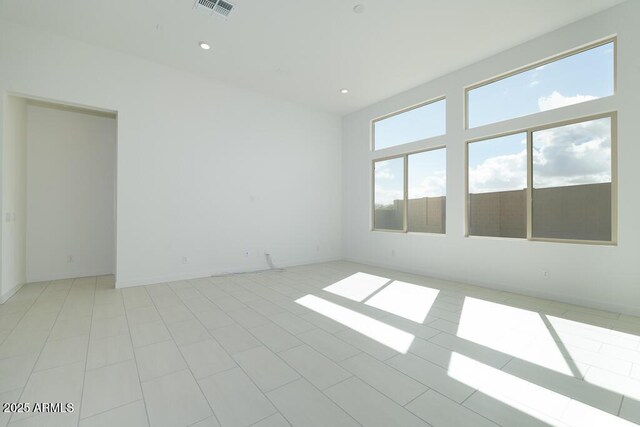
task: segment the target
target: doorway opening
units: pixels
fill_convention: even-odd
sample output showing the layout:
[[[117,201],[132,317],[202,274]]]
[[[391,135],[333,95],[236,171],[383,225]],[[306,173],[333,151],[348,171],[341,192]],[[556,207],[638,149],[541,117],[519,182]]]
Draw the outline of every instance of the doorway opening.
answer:
[[[2,177],[3,186],[2,259],[2,285],[0,302],[5,301],[25,283],[82,278],[101,277],[101,282],[115,285],[116,263],[116,190],[117,168],[117,112],[42,100],[9,94],[5,99],[5,111]]]

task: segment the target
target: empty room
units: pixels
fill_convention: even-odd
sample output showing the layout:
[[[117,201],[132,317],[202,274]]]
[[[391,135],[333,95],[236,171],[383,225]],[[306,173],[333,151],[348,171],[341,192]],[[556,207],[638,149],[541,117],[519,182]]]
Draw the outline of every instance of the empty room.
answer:
[[[640,117],[640,0],[410,0],[393,3],[380,0],[329,1],[183,0],[132,1],[2,0],[0,14],[0,427],[37,426],[262,426],[469,426],[560,426],[611,427],[640,425],[640,199],[638,195],[640,147],[635,129]]]

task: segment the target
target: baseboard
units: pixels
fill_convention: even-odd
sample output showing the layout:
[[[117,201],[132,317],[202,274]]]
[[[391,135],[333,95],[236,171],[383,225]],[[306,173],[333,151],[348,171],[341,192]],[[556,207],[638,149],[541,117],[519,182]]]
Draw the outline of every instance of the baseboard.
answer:
[[[61,273],[50,275],[36,275],[32,277],[28,276],[27,283],[42,282],[57,280],[73,279],[77,278],[95,276],[114,275],[113,271],[81,271],[79,272],[65,273]]]
[[[4,294],[0,295],[0,304],[3,304],[11,298],[25,283],[22,283],[15,286]]]
[[[407,273],[414,274],[441,280],[445,280],[453,282],[467,284],[496,291],[502,291],[565,303],[617,313],[627,314],[635,316],[640,316],[640,307],[593,300],[587,298],[575,297],[568,297],[564,294],[526,289],[506,285],[470,280],[463,278],[438,274],[434,274],[416,269],[405,268],[383,263],[372,263],[369,261],[352,257],[346,257],[342,260],[374,267],[380,267]]]
[[[233,270],[223,269],[210,270],[192,273],[184,273],[168,275],[147,277],[128,279],[118,279],[116,276],[116,288],[124,288],[150,285],[183,280],[190,280],[209,277],[218,275],[250,273],[252,272],[263,271],[269,267],[262,265],[253,265],[243,269]],[[280,263],[276,263],[276,267],[281,268],[285,268],[327,262],[338,261],[343,258],[337,257],[317,258],[300,261],[295,261]]]

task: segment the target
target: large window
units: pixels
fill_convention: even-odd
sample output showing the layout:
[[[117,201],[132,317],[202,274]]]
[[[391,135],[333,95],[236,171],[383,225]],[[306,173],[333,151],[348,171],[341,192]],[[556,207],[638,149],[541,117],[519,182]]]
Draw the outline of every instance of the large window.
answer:
[[[523,238],[527,237],[526,204],[527,174],[527,133],[519,133],[505,136],[473,142],[468,145],[468,235]]]
[[[437,149],[414,154],[408,155],[408,218],[407,229],[411,232],[445,233],[446,217],[446,149]]]
[[[374,207],[373,225],[375,230],[399,231],[406,232],[446,233],[446,148],[439,148],[432,150],[408,154],[389,159],[375,160],[373,165],[374,173],[373,179],[374,189]]]
[[[612,241],[612,116],[539,130],[532,132],[532,238],[601,241]]]
[[[404,157],[378,161],[374,163],[374,225],[375,229],[400,231],[404,230],[405,192]]]
[[[562,124],[545,126],[510,135],[467,143],[468,167],[468,203],[468,235],[525,238],[536,240],[556,240],[601,243],[615,243],[615,219],[613,199],[615,195],[615,112]]]
[[[477,85],[467,89],[467,126],[471,128],[587,101],[594,99],[613,95],[615,90],[615,41],[611,40],[587,49],[547,61],[498,79]]]
[[[378,119],[374,120],[372,124],[373,140],[373,146],[374,150],[382,149],[444,135],[446,130],[446,103],[445,99],[438,99],[419,106],[410,108]]]
[[[461,131],[469,137],[465,145],[466,183],[465,227],[467,236],[491,237],[596,244],[616,244],[617,235],[616,128],[617,113],[610,108],[616,104],[616,38],[613,36],[465,88],[465,123],[460,123]],[[447,122],[456,123],[451,116],[447,121],[445,97],[441,97],[371,121],[372,201],[372,230],[446,234],[447,198],[447,138],[436,138],[445,134]],[[604,101],[588,102],[602,97],[612,97]],[[563,107],[560,112],[544,113]]]

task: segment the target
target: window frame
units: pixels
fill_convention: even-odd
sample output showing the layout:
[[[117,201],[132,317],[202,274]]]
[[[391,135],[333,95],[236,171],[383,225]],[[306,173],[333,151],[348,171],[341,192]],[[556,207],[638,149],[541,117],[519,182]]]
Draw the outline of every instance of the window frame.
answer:
[[[445,159],[448,156],[446,144],[439,144],[428,148],[424,148],[384,157],[374,158],[371,161],[370,185],[371,187],[371,222],[370,231],[377,232],[387,232],[409,234],[429,235],[436,236],[447,236],[447,227],[445,223],[445,233],[422,232],[416,231],[408,231],[408,162],[409,156],[437,150],[441,149],[445,149]],[[403,181],[404,185],[403,198],[403,228],[400,230],[376,228],[375,223],[375,166],[376,162],[388,160],[398,159],[403,158],[404,167],[403,172]],[[448,193],[448,184],[446,190]]]
[[[519,240],[528,240],[529,234],[529,175],[529,134],[528,129],[511,130],[507,131],[471,139],[465,141],[464,152],[465,182],[465,230],[464,237],[479,238]],[[503,137],[515,135],[524,133],[527,140],[526,148],[527,154],[527,169],[526,173],[527,179],[526,195],[527,203],[526,211],[527,219],[527,235],[524,239],[517,237],[487,236],[479,236],[470,234],[471,207],[469,178],[469,145],[474,143],[486,141]]]
[[[464,101],[463,122],[465,130],[476,129],[494,125],[498,123],[503,123],[512,120],[535,115],[542,112],[537,112],[485,124],[474,127],[469,127],[469,92],[475,89],[500,81],[521,73],[567,58],[613,42],[613,94],[603,97],[581,102],[579,104],[587,103],[601,99],[618,95],[618,44],[617,35],[612,35],[566,51],[521,67],[512,70],[475,83],[464,87]],[[565,106],[553,110],[564,108],[571,106]]]
[[[446,100],[446,95],[441,95],[434,98],[424,101],[418,103],[386,114],[382,116],[377,117],[370,120],[370,151],[374,153],[389,149],[426,141],[446,135],[446,121],[447,117]],[[445,100],[445,131],[442,135],[437,135],[413,141],[409,141],[404,143],[382,148],[376,149],[375,144],[375,123],[428,105]]]
[[[465,141],[465,192],[465,237],[469,238],[490,239],[501,239],[546,242],[580,244],[613,246],[617,246],[618,230],[618,151],[617,110],[607,112],[578,117],[566,120],[549,123],[475,138]],[[533,219],[533,201],[532,197],[533,191],[533,133],[539,131],[546,130],[600,119],[609,117],[611,125],[610,130],[611,136],[611,241],[533,237],[532,227]],[[478,236],[469,234],[470,224],[470,213],[469,172],[469,144],[522,133],[526,133],[527,167],[526,210],[527,222],[526,238],[491,236]]]

